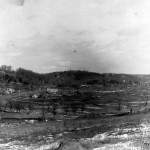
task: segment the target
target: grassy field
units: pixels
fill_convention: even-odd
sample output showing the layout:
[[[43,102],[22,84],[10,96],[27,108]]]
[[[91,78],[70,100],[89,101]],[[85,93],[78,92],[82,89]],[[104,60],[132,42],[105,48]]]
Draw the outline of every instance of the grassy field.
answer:
[[[70,147],[74,150],[75,145],[80,149],[91,150],[96,149],[94,150],[106,149],[106,146],[109,150],[114,146],[120,142],[125,142],[123,143],[134,141],[133,145],[137,142],[142,140],[144,145],[144,139],[149,138],[149,136],[143,137],[143,127],[140,126],[146,123],[150,125],[150,119],[149,108],[144,111],[140,111],[145,105],[147,100],[147,107],[149,106],[148,91],[149,88],[145,87],[141,88],[137,87],[128,87],[130,88],[122,89],[115,88],[112,90],[105,90],[101,91],[90,88],[90,92],[96,97],[87,99],[84,110],[80,108],[76,110],[72,109],[72,105],[80,104],[81,100],[81,96],[72,97],[72,99],[65,99],[60,96],[53,96],[53,98],[48,95],[46,98],[38,98],[36,99],[29,96],[38,93],[38,91],[27,91],[10,95],[1,95],[2,100],[9,100],[23,104],[25,107],[20,108],[13,106],[10,110],[10,106],[6,107],[5,111],[0,113],[1,118],[0,123],[0,149],[6,149],[6,146],[11,147],[11,145],[14,150],[13,146],[23,149],[37,149],[43,145],[43,149],[55,149],[59,147],[59,149],[63,149],[67,144],[68,146],[66,150]],[[58,109],[63,108],[67,102],[69,107],[66,114],[64,111],[54,114],[54,108],[49,106],[54,106]],[[132,108],[133,110],[132,114],[121,114],[125,112],[122,108],[125,106],[129,109]],[[32,103],[34,107],[30,110],[27,107],[27,106]],[[80,92],[83,93],[84,92],[81,88]],[[138,146],[142,148],[142,143]],[[134,138],[134,135],[138,135],[138,136]],[[68,143],[72,143],[73,147]],[[4,110],[4,107],[1,108]],[[126,138],[123,136],[126,135]]]
[[[79,119],[75,120],[55,121],[40,122],[30,123],[24,121],[18,120],[4,120],[2,119],[0,123],[0,139],[4,140],[0,143],[7,143],[15,141],[19,141],[22,145],[28,145],[28,146],[40,144],[38,143],[43,142],[48,142],[52,143],[56,141],[58,142],[75,141],[80,141],[81,145],[85,147],[87,149],[91,149],[102,146],[108,144],[115,144],[119,142],[126,141],[130,140],[130,138],[124,139],[119,138],[115,138],[111,139],[110,137],[105,139],[101,139],[101,136],[98,138],[100,139],[95,141],[93,140],[91,141],[96,135],[102,135],[105,133],[109,133],[109,137],[112,133],[116,133],[116,137],[121,136],[124,132],[125,129],[131,129],[125,134],[132,134],[136,133],[134,129],[136,128],[140,128],[140,124],[141,124],[146,121],[150,124],[150,114],[135,114],[133,115],[117,117],[112,117],[97,119]],[[140,138],[138,136],[137,140]]]

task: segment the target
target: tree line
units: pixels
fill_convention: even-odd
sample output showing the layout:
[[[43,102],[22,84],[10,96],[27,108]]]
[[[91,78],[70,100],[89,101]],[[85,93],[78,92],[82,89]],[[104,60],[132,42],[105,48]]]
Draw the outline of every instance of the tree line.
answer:
[[[1,81],[14,82],[18,82],[22,83],[26,85],[30,84],[31,85],[53,85],[61,88],[65,87],[69,87],[78,88],[80,85],[85,84],[93,85],[94,84],[100,84],[104,86],[106,86],[110,84],[126,84],[124,83],[130,84],[134,83],[138,84],[139,83],[139,79],[138,77],[133,75],[113,74],[101,74],[92,72],[76,70],[77,71],[73,70],[59,72],[47,73],[43,74],[34,72],[30,70],[22,69],[24,68],[19,68],[14,71],[11,66],[2,65],[0,68],[1,73],[0,75],[0,79]],[[122,76],[125,76],[125,78],[122,78]]]

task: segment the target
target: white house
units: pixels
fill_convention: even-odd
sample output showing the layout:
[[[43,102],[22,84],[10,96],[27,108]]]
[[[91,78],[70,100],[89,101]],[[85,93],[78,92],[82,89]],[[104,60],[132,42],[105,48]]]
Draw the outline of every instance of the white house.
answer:
[[[16,91],[15,90],[10,88],[6,88],[5,90],[5,94],[12,94]]]
[[[39,95],[35,94],[31,97],[34,98],[38,98],[38,96]]]
[[[47,88],[46,91],[47,93],[52,94],[57,94],[58,93],[58,89],[54,88]]]

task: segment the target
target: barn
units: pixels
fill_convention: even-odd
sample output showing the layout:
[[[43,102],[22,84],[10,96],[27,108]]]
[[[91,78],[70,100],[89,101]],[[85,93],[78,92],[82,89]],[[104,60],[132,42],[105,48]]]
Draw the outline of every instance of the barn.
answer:
[[[54,88],[47,88],[46,91],[47,93],[52,94],[56,94],[60,91],[58,89]]]

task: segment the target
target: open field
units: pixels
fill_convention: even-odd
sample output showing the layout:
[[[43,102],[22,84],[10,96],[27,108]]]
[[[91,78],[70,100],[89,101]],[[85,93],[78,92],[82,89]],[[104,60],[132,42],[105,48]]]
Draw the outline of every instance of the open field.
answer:
[[[0,136],[0,149],[54,149],[70,149],[74,150],[74,147],[78,147],[77,149],[91,150],[112,149],[125,149],[126,145],[129,149],[133,148],[146,149],[150,143],[145,144],[149,136],[149,125],[150,121],[148,91],[149,93],[149,87],[142,87],[142,90],[137,86],[121,89],[117,88],[113,88],[113,90],[97,90],[90,88],[90,90],[86,89],[78,89],[78,92],[74,91],[70,91],[70,96],[63,94],[50,95],[48,94],[42,93],[39,98],[35,98],[30,95],[39,94],[39,90],[31,91],[26,91],[9,95],[1,95],[1,100],[7,101],[6,106],[1,105]],[[138,141],[141,141],[140,145]]]
[[[85,149],[94,149],[98,148],[100,149],[104,149],[104,147],[112,147],[118,143],[123,143],[128,142],[132,140],[132,148],[137,141],[142,139],[141,144],[146,145],[145,143],[148,137],[149,129],[149,114],[134,114],[136,115],[117,117],[111,117],[100,119],[94,119],[86,120],[88,119],[76,120],[72,121],[68,120],[64,122],[54,121],[40,122],[30,123],[22,121],[16,120],[1,120],[1,131],[0,129],[1,135],[1,147],[6,148],[6,146],[11,146],[12,148],[16,147],[16,149],[22,148],[23,149],[27,148],[30,149],[37,149],[41,146],[50,148],[55,142],[55,148],[59,147],[60,143],[67,142],[72,142],[76,141]],[[143,145],[138,145],[141,146]]]

